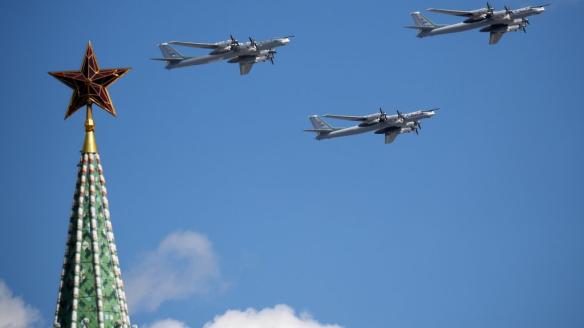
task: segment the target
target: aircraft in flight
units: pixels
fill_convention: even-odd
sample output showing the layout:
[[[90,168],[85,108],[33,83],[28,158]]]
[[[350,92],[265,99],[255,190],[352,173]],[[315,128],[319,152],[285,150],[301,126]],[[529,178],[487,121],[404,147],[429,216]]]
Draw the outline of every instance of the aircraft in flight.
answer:
[[[322,116],[328,118],[352,121],[360,122],[358,125],[340,128],[334,127],[326,122],[320,117],[316,115],[309,116],[309,119],[313,125],[313,129],[305,129],[304,131],[311,132],[315,132],[317,140],[327,139],[365,133],[374,131],[375,134],[381,134],[385,135],[385,144],[392,143],[399,134],[415,132],[417,135],[421,127],[420,120],[429,118],[435,115],[438,108],[427,110],[421,110],[408,113],[402,113],[398,111],[393,115],[388,115],[380,108],[378,113],[362,116],[340,115],[327,114]]]
[[[527,17],[543,13],[547,4],[525,7],[513,10],[506,6],[501,10],[496,11],[488,2],[487,7],[468,11],[430,8],[426,10],[431,12],[458,16],[467,18],[464,21],[453,24],[435,24],[419,12],[415,12],[411,13],[415,26],[406,26],[406,28],[418,29],[417,37],[421,38],[444,34],[460,32],[468,30],[480,28],[480,32],[490,32],[489,44],[496,44],[506,32],[515,32],[521,30],[526,33],[526,28],[529,22]]]
[[[240,67],[240,74],[245,75],[249,73],[255,63],[270,61],[273,65],[276,52],[274,48],[283,46],[288,44],[293,36],[289,36],[271,39],[263,41],[256,41],[250,37],[248,42],[240,42],[231,35],[229,40],[213,43],[202,43],[175,41],[171,41],[159,44],[163,57],[161,58],[151,58],[154,60],[158,60],[167,62],[166,68],[171,69],[195,65],[205,64],[222,60],[226,60],[229,63],[238,63]],[[190,47],[195,48],[209,49],[212,51],[208,55],[194,57],[184,56],[170,45]]]

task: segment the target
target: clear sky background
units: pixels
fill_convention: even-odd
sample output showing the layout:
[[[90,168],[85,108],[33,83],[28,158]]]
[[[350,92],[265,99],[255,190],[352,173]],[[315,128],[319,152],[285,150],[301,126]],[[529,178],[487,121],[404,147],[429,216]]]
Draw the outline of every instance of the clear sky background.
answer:
[[[96,109],[96,134],[106,177],[116,238],[126,286],[136,289],[135,278],[145,274],[155,282],[168,277],[181,291],[160,296],[155,285],[147,288],[153,295],[140,301],[130,294],[132,322],[142,326],[170,318],[198,328],[229,310],[272,309],[280,303],[321,323],[349,327],[584,327],[584,209],[582,186],[584,182],[583,1],[556,0],[543,15],[533,17],[527,33],[509,33],[495,46],[488,46],[488,35],[477,31],[423,39],[401,26],[412,24],[409,12],[430,7],[469,9],[485,6],[482,1],[217,1],[1,1],[0,8],[2,115],[0,121],[0,279],[5,285],[5,297],[27,304],[31,325],[49,326],[53,319],[79,150],[83,141],[83,112],[62,121],[72,91],[46,72],[79,68],[87,41],[91,39],[101,68],[132,66],[132,71],[109,88],[119,118]],[[225,40],[231,33],[242,40],[250,36],[260,39],[295,34],[289,46],[278,49],[275,65],[257,64],[249,76],[240,76],[236,64],[218,63],[169,71],[148,58],[161,56],[156,44],[170,40],[210,42]],[[401,135],[389,146],[376,134],[321,141],[301,130],[310,126],[306,116],[313,114],[370,114],[381,106],[388,112],[440,107],[438,115],[424,122],[420,135]],[[516,1],[492,2],[498,9],[506,4],[515,8],[539,2]],[[438,23],[457,22],[455,16],[427,15]],[[162,241],[175,240],[172,250],[160,248]],[[205,54],[187,47],[184,54]],[[161,279],[151,267],[163,267]]]

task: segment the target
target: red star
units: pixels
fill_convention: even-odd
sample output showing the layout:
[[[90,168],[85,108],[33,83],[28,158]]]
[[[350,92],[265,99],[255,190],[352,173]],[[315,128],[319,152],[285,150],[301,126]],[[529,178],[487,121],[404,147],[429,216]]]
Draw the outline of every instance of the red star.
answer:
[[[49,72],[49,74],[56,78],[74,90],[64,119],[66,119],[83,106],[89,106],[94,103],[116,117],[116,112],[108,92],[107,87],[130,70],[130,68],[104,69],[100,70],[90,41],[87,46],[86,53],[80,71]]]

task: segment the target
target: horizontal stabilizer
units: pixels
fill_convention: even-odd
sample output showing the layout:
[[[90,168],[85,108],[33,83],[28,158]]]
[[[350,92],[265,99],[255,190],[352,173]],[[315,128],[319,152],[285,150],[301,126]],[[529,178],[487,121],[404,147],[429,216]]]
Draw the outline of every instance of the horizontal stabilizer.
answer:
[[[334,131],[333,129],[304,129],[305,132],[309,132],[324,133],[328,133]]]
[[[152,60],[162,61],[173,62],[178,62],[184,59],[182,58],[149,58]]]
[[[410,25],[408,26],[404,26],[404,28],[407,28],[421,30],[432,30],[436,27],[426,26],[414,26]]]

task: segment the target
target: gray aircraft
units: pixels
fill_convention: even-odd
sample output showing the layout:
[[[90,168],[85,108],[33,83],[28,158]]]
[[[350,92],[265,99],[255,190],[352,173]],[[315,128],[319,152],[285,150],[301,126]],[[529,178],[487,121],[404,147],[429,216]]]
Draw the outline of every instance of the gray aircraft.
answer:
[[[229,40],[213,43],[202,43],[175,41],[171,41],[159,44],[163,57],[161,58],[151,58],[154,60],[167,61],[166,69],[171,69],[195,65],[199,65],[224,60],[230,63],[238,63],[240,67],[240,74],[245,75],[249,73],[255,63],[270,61],[273,65],[276,52],[274,48],[286,45],[290,42],[293,36],[289,36],[261,41],[256,41],[250,37],[248,42],[240,42],[231,35]],[[209,49],[212,51],[208,55],[204,56],[192,57],[183,56],[175,49],[170,45],[183,46],[197,48]]]
[[[543,13],[547,4],[525,7],[513,10],[506,6],[501,10],[496,11],[488,2],[487,7],[470,11],[428,8],[427,10],[431,12],[458,16],[467,18],[462,22],[448,25],[440,24],[435,24],[419,12],[415,12],[411,13],[415,26],[406,26],[406,28],[418,29],[417,37],[421,38],[438,35],[465,31],[480,28],[480,32],[490,32],[489,44],[496,44],[506,32],[515,32],[521,30],[526,33],[526,28],[529,23],[527,17]]]
[[[415,132],[417,134],[421,127],[420,120],[429,118],[435,115],[438,109],[422,110],[406,113],[397,112],[397,114],[392,115],[388,115],[380,108],[379,113],[362,116],[339,115],[327,114],[321,117],[360,122],[358,125],[340,128],[334,127],[326,122],[320,117],[316,115],[309,116],[309,119],[313,125],[313,129],[305,129],[304,131],[316,133],[316,139],[319,140],[354,135],[374,131],[375,134],[385,134],[385,144],[392,143],[399,134]]]

